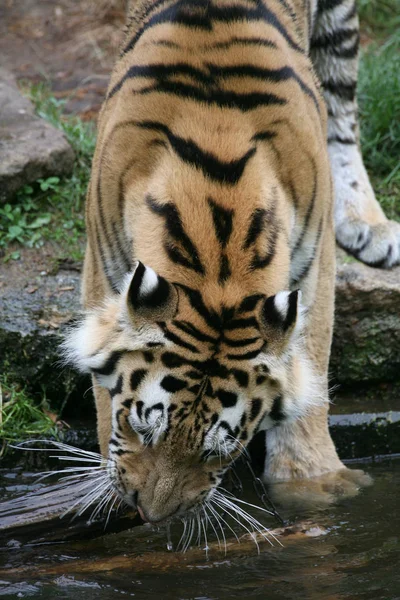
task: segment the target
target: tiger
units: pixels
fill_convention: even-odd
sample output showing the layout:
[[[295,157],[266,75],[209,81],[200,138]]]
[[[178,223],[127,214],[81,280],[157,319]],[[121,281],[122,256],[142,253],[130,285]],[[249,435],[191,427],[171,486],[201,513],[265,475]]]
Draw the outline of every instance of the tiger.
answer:
[[[132,7],[123,42],[98,120],[98,136],[86,204],[87,244],[82,282],[84,316],[65,342],[67,360],[93,377],[99,443],[114,491],[149,523],[162,523],[195,511],[214,496],[228,470],[260,432],[265,438],[266,455],[262,478],[277,499],[311,497],[326,505],[341,495],[352,495],[371,481],[366,473],[345,467],[338,455],[328,429],[329,386],[328,367],[334,313],[335,241],[360,260],[372,266],[388,268],[399,261],[399,233],[378,205],[360,154],[356,94],[359,29],[355,0],[140,0]]]

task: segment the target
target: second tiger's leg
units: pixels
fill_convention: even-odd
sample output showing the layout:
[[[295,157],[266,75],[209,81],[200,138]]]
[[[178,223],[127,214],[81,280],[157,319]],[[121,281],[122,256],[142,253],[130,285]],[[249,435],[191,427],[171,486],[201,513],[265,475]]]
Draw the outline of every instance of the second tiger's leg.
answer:
[[[388,268],[400,262],[400,225],[387,219],[381,207],[377,201],[364,165],[359,144],[359,134],[356,93],[358,68],[359,26],[355,0],[318,0],[315,13],[310,52],[313,64],[321,82],[328,111],[328,148],[335,189],[335,225],[337,242],[345,249],[362,261],[372,266]]]

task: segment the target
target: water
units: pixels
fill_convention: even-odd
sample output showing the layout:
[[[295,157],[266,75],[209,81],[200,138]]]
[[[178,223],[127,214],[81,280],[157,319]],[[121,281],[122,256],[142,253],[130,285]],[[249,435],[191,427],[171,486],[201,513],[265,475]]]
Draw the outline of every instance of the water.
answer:
[[[183,555],[167,549],[172,546],[176,547],[175,532],[158,531],[146,525],[116,534],[108,534],[92,540],[82,540],[60,544],[22,545],[16,541],[0,546],[0,598],[42,598],[74,600],[112,600],[126,597],[167,600],[213,600],[241,598],[271,600],[370,600],[400,600],[400,513],[398,506],[400,495],[400,460],[364,466],[374,478],[374,485],[366,489],[357,497],[343,501],[332,508],[290,516],[299,519],[309,518],[322,529],[326,527],[326,534],[304,538],[298,542],[282,539],[283,548],[276,544],[271,548],[263,543],[259,556],[254,546],[248,545],[241,550],[235,546],[235,551],[229,549],[226,555],[211,548],[215,540],[210,532],[210,551],[190,551]],[[5,493],[14,494],[21,493],[21,486],[31,486],[32,475],[20,473],[17,478],[4,473],[0,485]],[[275,527],[275,523],[269,519],[268,526]],[[34,570],[20,571],[31,566]]]

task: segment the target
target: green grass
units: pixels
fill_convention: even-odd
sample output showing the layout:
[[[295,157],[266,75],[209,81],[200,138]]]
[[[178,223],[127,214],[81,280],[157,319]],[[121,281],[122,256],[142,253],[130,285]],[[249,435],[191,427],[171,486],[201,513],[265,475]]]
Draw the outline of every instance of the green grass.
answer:
[[[90,174],[91,162],[95,145],[95,126],[91,123],[84,123],[79,117],[63,115],[64,102],[54,98],[46,84],[36,84],[29,87],[25,86],[24,91],[34,104],[37,114],[64,132],[75,153],[75,160],[72,174],[66,178],[51,177],[44,180],[40,179],[32,185],[26,185],[18,192],[16,202],[0,208],[0,247],[8,247],[10,243],[15,242],[28,247],[40,247],[47,241],[55,242],[63,253],[74,260],[80,260],[83,254],[84,224],[83,207]],[[6,255],[5,260],[19,257],[19,251],[14,249]]]
[[[400,26],[400,0],[357,0],[358,11],[361,23],[362,29],[366,34],[374,39],[380,38],[384,38],[396,32]]]
[[[360,112],[361,132],[361,144],[366,165],[379,200],[389,218],[400,220],[400,29],[381,45],[375,44],[371,45],[363,52],[360,65],[358,95]]]
[[[27,395],[24,389],[19,386],[9,382],[7,378],[3,376],[0,381],[0,458],[4,453],[8,443],[12,442],[17,443],[29,439],[45,436],[46,438],[51,437],[58,439],[59,435],[59,428],[46,411],[48,406],[44,397],[40,405]]]

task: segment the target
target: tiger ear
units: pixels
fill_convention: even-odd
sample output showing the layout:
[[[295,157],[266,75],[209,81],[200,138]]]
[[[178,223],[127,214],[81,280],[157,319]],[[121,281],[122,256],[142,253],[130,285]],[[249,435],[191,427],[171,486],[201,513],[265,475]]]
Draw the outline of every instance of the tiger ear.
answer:
[[[280,292],[273,296],[267,297],[262,304],[260,318],[261,332],[263,336],[267,341],[274,340],[284,340],[288,341],[294,332],[301,330],[302,322],[303,309],[301,305],[301,290],[296,290],[291,292],[287,291]]]
[[[173,318],[177,312],[178,302],[178,294],[175,286],[159,275],[151,268],[145,265],[138,260],[134,266],[129,285],[126,298],[128,311],[133,321],[140,319],[153,322],[158,321],[164,321]]]

